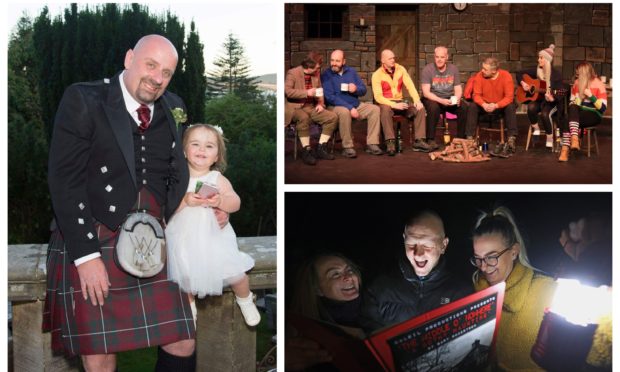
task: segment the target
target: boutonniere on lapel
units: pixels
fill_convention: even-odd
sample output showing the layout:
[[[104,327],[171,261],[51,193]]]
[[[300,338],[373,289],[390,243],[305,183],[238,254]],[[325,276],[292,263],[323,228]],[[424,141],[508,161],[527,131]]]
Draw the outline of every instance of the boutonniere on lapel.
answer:
[[[177,127],[177,130],[183,123],[187,122],[187,115],[182,108],[177,107],[171,110],[171,113],[173,117]]]

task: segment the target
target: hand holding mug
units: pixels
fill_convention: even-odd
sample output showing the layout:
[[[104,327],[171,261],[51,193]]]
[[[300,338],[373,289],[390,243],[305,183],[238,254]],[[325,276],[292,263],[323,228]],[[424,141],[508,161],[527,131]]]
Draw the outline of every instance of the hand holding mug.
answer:
[[[408,109],[409,105],[405,102],[400,102],[396,103],[394,108],[398,110],[404,110]]]

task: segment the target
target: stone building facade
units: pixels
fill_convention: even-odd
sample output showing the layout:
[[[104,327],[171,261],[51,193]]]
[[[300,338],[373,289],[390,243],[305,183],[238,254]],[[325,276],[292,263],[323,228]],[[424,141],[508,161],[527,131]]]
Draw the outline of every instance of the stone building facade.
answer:
[[[479,70],[481,61],[490,56],[497,57],[501,67],[512,72],[535,65],[538,51],[552,43],[556,45],[554,66],[562,71],[565,82],[571,82],[575,65],[584,60],[591,62],[598,74],[611,78],[612,54],[612,3],[596,4],[540,4],[536,3],[470,4],[462,11],[458,11],[450,4],[400,4],[394,8],[379,4],[356,4],[340,5],[342,13],[342,34],[340,38],[307,38],[308,14],[316,4],[285,4],[285,69],[298,65],[308,51],[317,50],[324,54],[324,68],[329,67],[329,55],[333,49],[344,49],[346,56],[347,64],[355,68],[366,82],[370,83],[371,76],[379,63],[379,53],[383,48],[398,39],[399,35],[385,35],[391,32],[410,32],[406,27],[387,29],[377,23],[379,18],[393,17],[395,23],[404,18],[409,25],[412,33],[401,52],[395,51],[397,57],[413,47],[417,52],[417,58],[401,64],[408,68],[415,83],[425,64],[433,61],[433,54],[436,44],[448,46],[451,61],[459,67],[463,83],[474,72]],[[369,93],[366,98],[372,99]]]

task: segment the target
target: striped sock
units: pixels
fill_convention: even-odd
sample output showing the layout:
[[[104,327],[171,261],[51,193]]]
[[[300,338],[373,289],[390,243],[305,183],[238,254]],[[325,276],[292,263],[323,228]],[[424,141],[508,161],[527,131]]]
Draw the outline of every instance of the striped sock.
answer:
[[[569,121],[569,127],[570,135],[573,135],[578,136],[579,132],[579,124],[580,123],[571,121],[570,123]]]
[[[571,134],[569,132],[566,132],[562,133],[562,146],[569,146],[570,144],[570,138]]]

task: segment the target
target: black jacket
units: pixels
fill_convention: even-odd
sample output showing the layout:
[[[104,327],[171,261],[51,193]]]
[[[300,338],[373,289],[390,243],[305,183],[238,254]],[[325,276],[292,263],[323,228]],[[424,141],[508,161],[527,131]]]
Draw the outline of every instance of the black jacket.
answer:
[[[66,89],[56,114],[52,139],[50,144],[48,182],[56,221],[61,231],[71,260],[100,251],[100,246],[94,226],[95,219],[114,231],[126,218],[127,214],[137,200],[136,167],[131,119],[124,102],[118,75],[113,78],[94,82],[73,84]],[[178,182],[168,186],[164,214],[167,219],[177,207],[186,191],[189,173],[182,149],[182,127],[176,124],[170,110],[179,107],[185,110],[185,105],[179,97],[166,91],[160,99],[175,141],[173,162]]]
[[[403,253],[398,260],[393,270],[378,277],[366,290],[361,312],[360,323],[366,332],[371,332],[384,327],[400,323],[473,293],[473,285],[457,278],[447,271],[445,259],[442,257],[436,267],[422,280],[416,274],[411,264]]]

